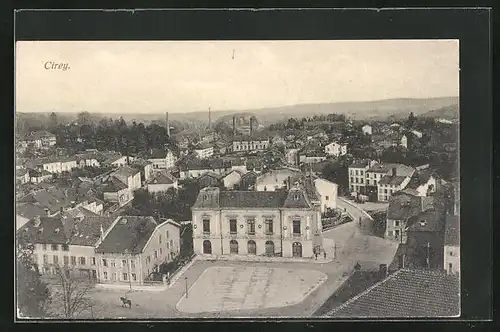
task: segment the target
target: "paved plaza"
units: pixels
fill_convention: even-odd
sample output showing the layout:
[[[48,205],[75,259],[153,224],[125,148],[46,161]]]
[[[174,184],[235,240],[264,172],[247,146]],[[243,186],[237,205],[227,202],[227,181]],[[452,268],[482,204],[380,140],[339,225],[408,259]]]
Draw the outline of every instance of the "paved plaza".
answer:
[[[243,266],[230,267],[211,267],[206,270],[189,290],[188,297],[183,296],[177,305],[177,310],[184,312],[196,313],[201,312],[216,312],[257,309],[276,307],[283,307],[299,303],[310,293],[327,279],[326,274],[315,270],[311,270],[288,268],[276,268],[261,266]]]

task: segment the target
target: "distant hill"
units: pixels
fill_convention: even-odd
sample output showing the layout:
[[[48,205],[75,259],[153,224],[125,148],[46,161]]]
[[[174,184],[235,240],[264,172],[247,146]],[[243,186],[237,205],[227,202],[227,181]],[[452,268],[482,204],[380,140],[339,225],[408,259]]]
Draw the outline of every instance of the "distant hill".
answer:
[[[411,111],[415,116],[424,115],[441,117],[440,113],[450,114],[454,108],[458,109],[459,97],[439,97],[437,98],[417,99],[405,98],[380,100],[376,101],[303,104],[287,106],[255,109],[249,109],[214,111],[211,114],[212,120],[215,124],[221,117],[223,121],[231,121],[232,115],[237,114],[243,116],[256,116],[261,124],[268,124],[286,120],[291,117],[303,117],[313,115],[329,114],[334,113],[343,114],[354,120],[384,120],[390,118],[397,120],[407,118]],[[148,123],[154,121],[165,121],[165,113],[93,113],[101,117],[117,118],[122,116],[126,122],[136,121]],[[187,113],[169,113],[170,121],[198,123],[208,123],[208,111],[198,111]],[[64,114],[70,116],[69,112]]]
[[[344,114],[348,117],[354,120],[383,120],[390,117],[396,119],[406,118],[411,111],[417,116],[428,112],[446,107],[457,107],[458,103],[458,97],[442,97],[438,98],[418,99],[392,99],[376,101],[306,104],[258,109],[217,111],[212,112],[212,118],[215,120],[221,117],[226,117],[235,113],[242,114],[251,114],[257,116],[260,123],[267,124],[282,121],[292,117],[301,117],[313,115],[328,114],[333,113]],[[190,118],[199,120],[208,119],[207,112],[192,112],[194,113],[176,114],[172,114],[172,118],[178,119],[183,118]]]
[[[436,118],[441,118],[451,120],[457,120],[459,117],[459,108],[458,103],[457,105],[453,105],[444,107],[427,112],[420,115],[420,116]]]

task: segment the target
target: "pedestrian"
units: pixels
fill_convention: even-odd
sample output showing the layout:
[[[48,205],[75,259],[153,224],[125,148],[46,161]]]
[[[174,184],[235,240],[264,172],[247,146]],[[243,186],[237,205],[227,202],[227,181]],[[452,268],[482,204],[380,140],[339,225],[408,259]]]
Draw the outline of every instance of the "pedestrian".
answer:
[[[326,259],[326,251],[324,251],[324,259]]]
[[[318,254],[319,253],[315,252],[315,258],[317,261]]]

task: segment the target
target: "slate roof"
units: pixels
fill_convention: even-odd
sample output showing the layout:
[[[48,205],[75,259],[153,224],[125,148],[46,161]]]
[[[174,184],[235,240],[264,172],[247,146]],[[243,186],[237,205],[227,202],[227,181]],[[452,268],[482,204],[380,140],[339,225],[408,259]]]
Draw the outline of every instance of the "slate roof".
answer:
[[[212,187],[208,187],[201,190],[192,209],[207,208],[277,208],[275,209],[282,207],[287,197],[287,192],[281,191],[268,192],[256,191],[221,191],[217,188]]]
[[[72,218],[63,218],[60,216],[50,217],[40,216],[40,225],[36,228],[32,219],[19,229],[18,233],[29,237],[33,243],[52,244],[68,244],[68,228],[73,222]]]
[[[110,227],[116,218],[112,217],[94,216],[85,216],[83,220],[80,221],[73,224],[74,225],[71,233],[70,240],[70,244],[76,245],[89,246],[94,246],[101,237],[101,225],[104,232]]]
[[[105,192],[117,192],[128,188],[128,186],[126,185],[118,179],[113,177],[111,177],[104,185],[102,189],[104,193]]]
[[[44,208],[37,204],[33,203],[19,203],[17,204],[16,205],[16,215],[18,215],[28,219],[31,219],[38,215],[39,216],[44,216],[45,212]]]
[[[396,272],[359,295],[331,311],[327,316],[338,318],[390,318],[435,317],[451,317],[460,315],[460,291],[459,276],[449,276],[441,272],[434,271],[412,270],[403,269]]]
[[[392,176],[386,175],[382,177],[379,182],[380,185],[394,185],[398,186],[402,184],[407,178],[406,176]]]
[[[283,205],[286,198],[286,193],[277,191],[273,192],[244,191],[243,191],[229,191],[225,192],[220,192],[220,206],[223,208],[279,208]]]
[[[158,224],[153,217],[133,216],[121,216],[117,222],[96,249],[96,252],[101,253],[125,253],[136,254],[141,253]]]
[[[434,174],[434,171],[433,171],[429,169],[424,169],[422,170],[416,171],[413,175],[408,185],[409,188],[411,188],[415,189],[422,185],[426,184]]]
[[[173,184],[175,183],[175,179],[168,175],[164,173],[159,173],[154,179],[150,180],[149,184]]]
[[[127,181],[128,177],[133,176],[139,173],[140,173],[140,171],[132,167],[128,166],[122,166],[112,173],[112,175],[116,177],[121,181],[125,183],[127,183]]]
[[[387,212],[387,219],[394,220],[404,220],[421,212],[421,198],[407,195],[403,194],[393,195],[390,200]]]
[[[350,168],[365,168],[369,166],[371,161],[368,159],[364,159],[366,160],[361,160],[355,161],[348,167]]]
[[[427,210],[409,218],[407,223],[408,231],[423,232],[439,232],[443,230],[443,224],[435,210]]]
[[[459,246],[460,244],[460,221],[459,216],[453,215],[448,215],[446,216],[445,227],[445,236],[444,245],[455,246]]]
[[[248,172],[242,175],[242,179],[244,179],[248,177],[254,177],[256,178],[258,176],[257,173],[256,173],[252,171],[248,171]]]
[[[153,163],[147,160],[140,159],[136,159],[129,165],[132,167],[139,167],[139,169],[141,169],[149,165],[153,165],[151,164]]]
[[[209,142],[201,141],[203,142],[199,142],[194,148],[196,150],[201,150],[208,149],[214,146],[212,145],[214,144],[207,143]]]
[[[283,208],[303,208],[308,209],[312,207],[311,203],[305,190],[297,189],[296,190],[295,188],[288,191],[286,199],[283,205]]]

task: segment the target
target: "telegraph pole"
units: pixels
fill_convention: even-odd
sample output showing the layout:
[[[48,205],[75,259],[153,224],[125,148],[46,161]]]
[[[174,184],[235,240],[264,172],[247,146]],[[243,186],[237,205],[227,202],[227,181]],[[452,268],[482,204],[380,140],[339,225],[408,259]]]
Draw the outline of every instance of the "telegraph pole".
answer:
[[[185,279],[185,294],[187,300],[188,297],[188,288],[187,277],[183,278]]]

